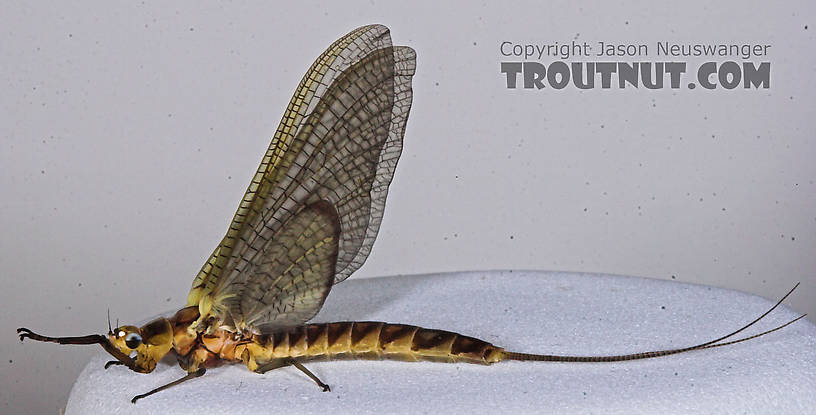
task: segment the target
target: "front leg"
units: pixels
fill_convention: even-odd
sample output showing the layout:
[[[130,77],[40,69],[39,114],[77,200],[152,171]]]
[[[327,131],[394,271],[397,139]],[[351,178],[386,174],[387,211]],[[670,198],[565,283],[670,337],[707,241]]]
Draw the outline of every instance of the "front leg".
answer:
[[[52,337],[40,335],[26,328],[18,328],[17,333],[21,341],[27,338],[32,340],[44,342],[49,342],[61,344],[79,345],[98,344],[110,354],[123,364],[132,370],[142,373],[146,373],[150,371],[138,366],[134,360],[127,355],[123,353],[112,344],[105,335],[94,335],[67,337]]]
[[[101,335],[73,336],[75,337],[52,337],[40,335],[26,328],[18,328],[16,331],[21,342],[26,338],[37,341],[46,342],[51,342],[61,344],[73,344],[77,345],[100,344],[107,341],[107,338]]]

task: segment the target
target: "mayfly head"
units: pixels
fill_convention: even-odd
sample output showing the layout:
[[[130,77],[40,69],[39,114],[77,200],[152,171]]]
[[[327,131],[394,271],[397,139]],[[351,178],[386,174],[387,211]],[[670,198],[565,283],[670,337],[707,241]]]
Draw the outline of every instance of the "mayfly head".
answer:
[[[150,372],[155,368],[156,364],[173,346],[173,326],[166,318],[158,318],[141,327],[126,325],[115,327],[107,336],[111,345],[124,355],[131,356],[135,351],[136,355],[134,362],[137,371]]]
[[[139,328],[134,326],[125,325],[116,328],[108,333],[108,337],[111,343],[124,354],[130,354],[141,346],[143,345],[143,338]]]

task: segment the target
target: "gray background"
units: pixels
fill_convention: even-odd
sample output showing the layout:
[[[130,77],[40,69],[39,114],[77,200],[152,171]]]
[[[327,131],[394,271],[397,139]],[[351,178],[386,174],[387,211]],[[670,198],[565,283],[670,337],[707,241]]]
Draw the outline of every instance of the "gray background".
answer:
[[[355,276],[364,277],[470,269],[540,269],[606,272],[718,285],[776,298],[799,280],[804,284],[790,302],[797,311],[816,313],[816,180],[814,19],[813,2],[788,2],[768,10],[767,3],[685,2],[658,6],[653,2],[460,4],[435,1],[415,3],[272,4],[164,3],[62,5],[3,3],[0,21],[2,121],[0,125],[0,275],[4,312],[0,318],[0,413],[55,413],[64,403],[72,381],[95,348],[19,343],[12,330],[23,325],[45,334],[74,335],[104,331],[106,310],[127,323],[182,305],[193,276],[223,234],[295,86],[314,58],[332,41],[356,26],[377,21],[391,27],[395,43],[410,45],[418,51],[414,104],[379,238],[368,262]],[[499,70],[499,42],[563,42],[573,40],[770,43],[772,89],[765,91],[612,90],[508,91]]]

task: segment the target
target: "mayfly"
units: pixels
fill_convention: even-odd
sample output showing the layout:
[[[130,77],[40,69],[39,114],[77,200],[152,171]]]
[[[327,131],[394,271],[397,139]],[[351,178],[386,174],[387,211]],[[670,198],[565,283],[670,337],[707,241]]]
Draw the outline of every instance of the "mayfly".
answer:
[[[69,344],[99,344],[116,359],[104,366],[123,365],[138,373],[150,373],[164,356],[172,352],[187,375],[133,398],[132,402],[204,374],[206,369],[228,362],[245,364],[252,371],[260,373],[286,366],[295,366],[326,392],[330,388],[302,364],[316,359],[395,359],[490,364],[505,360],[580,362],[607,362],[649,358],[733,344],[773,332],[803,317],[757,335],[724,342],[771,312],[791,293],[754,321],[728,335],[691,347],[614,356],[562,356],[512,352],[475,338],[451,332],[383,322],[345,322],[306,324],[320,309],[333,284],[341,282],[361,266],[369,254],[382,221],[387,192],[402,149],[402,141],[412,99],[411,81],[415,71],[415,51],[406,46],[392,46],[388,28],[377,24],[357,28],[333,43],[317,58],[299,84],[226,233],[193,281],[185,307],[169,318],[160,317],[141,327],[126,325],[109,329],[107,334],[76,337],[46,337],[25,328],[17,329],[20,339]]]

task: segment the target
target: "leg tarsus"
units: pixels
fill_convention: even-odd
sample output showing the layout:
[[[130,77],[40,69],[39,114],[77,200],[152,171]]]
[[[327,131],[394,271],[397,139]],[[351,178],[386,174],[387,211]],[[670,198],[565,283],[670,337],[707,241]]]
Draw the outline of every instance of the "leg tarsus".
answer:
[[[293,359],[288,359],[290,364],[294,366],[308,376],[321,388],[323,392],[328,392],[331,390],[329,386],[321,381],[321,380],[304,366],[300,363]]]
[[[112,366],[117,365],[124,365],[124,363],[120,361],[116,360],[111,360],[113,361],[109,361],[104,365],[104,369],[107,369]]]
[[[18,334],[20,341],[24,341],[24,338],[29,337],[33,332],[30,330],[26,328],[18,328],[16,331]]]
[[[199,368],[196,372],[192,372],[177,380],[161,386],[150,391],[144,394],[138,395],[132,398],[131,403],[135,404],[137,400],[151,395],[158,392],[179,384],[185,381],[196,378],[202,376],[206,372],[206,368]]]

